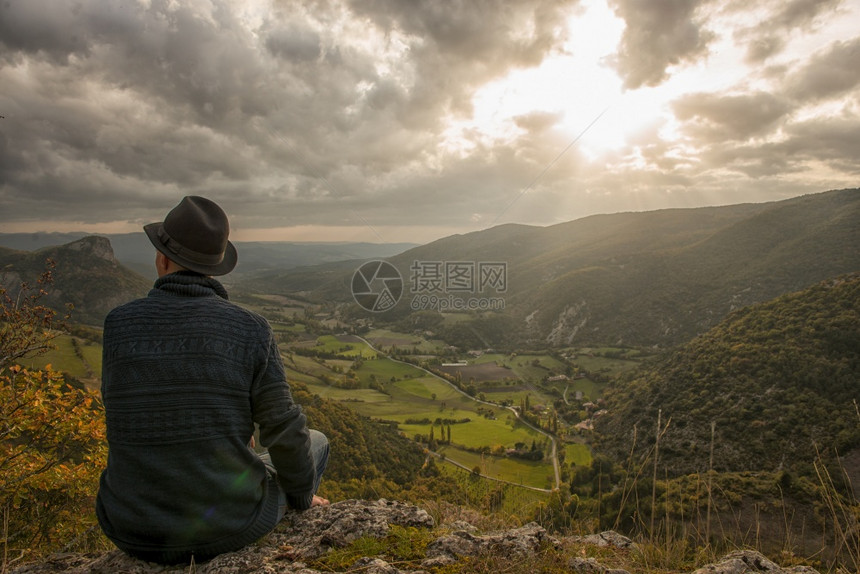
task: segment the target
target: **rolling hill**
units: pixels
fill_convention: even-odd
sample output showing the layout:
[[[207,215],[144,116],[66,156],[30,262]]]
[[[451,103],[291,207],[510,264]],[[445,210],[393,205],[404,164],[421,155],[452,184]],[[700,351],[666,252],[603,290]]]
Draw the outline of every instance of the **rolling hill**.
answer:
[[[667,347],[684,342],[714,326],[732,310],[769,299],[860,268],[860,189],[845,189],[769,203],[598,215],[548,227],[508,224],[468,234],[450,236],[388,258],[403,278],[404,293],[397,306],[386,313],[365,313],[376,322],[400,320],[410,312],[414,262],[502,262],[507,269],[507,291],[464,294],[471,297],[500,296],[504,299],[506,316],[512,318],[518,345],[559,346],[601,343]],[[344,262],[257,276],[240,284],[244,288],[266,289],[284,294],[297,292],[320,301],[337,301],[355,306],[350,292],[351,278],[361,262]],[[497,339],[493,333],[483,333],[485,340]]]

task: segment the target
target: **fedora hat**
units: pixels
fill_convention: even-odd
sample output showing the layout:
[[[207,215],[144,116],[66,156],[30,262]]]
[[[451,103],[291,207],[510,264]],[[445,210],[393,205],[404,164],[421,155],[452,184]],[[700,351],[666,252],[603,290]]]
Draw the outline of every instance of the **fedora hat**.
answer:
[[[223,275],[229,273],[237,264],[237,252],[233,244],[228,241],[229,231],[229,223],[225,213],[214,201],[198,196],[186,196],[168,213],[163,222],[149,224],[144,226],[144,230],[155,248],[177,264],[189,270],[206,275]]]

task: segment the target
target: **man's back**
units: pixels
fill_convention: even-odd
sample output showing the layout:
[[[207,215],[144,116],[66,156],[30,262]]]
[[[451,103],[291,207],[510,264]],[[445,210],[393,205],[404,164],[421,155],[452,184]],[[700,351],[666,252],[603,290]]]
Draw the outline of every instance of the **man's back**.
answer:
[[[181,561],[193,553],[200,559],[249,544],[271,530],[278,520],[278,489],[259,457],[246,446],[258,422],[278,449],[298,453],[293,475],[279,471],[278,479],[287,492],[312,493],[315,472],[307,453],[307,430],[301,409],[293,403],[271,329],[262,318],[229,302],[219,282],[190,271],[161,276],[148,297],[114,309],[105,321],[102,394],[105,402],[110,456],[99,492],[97,512],[104,531],[121,548],[134,555],[161,562]]]

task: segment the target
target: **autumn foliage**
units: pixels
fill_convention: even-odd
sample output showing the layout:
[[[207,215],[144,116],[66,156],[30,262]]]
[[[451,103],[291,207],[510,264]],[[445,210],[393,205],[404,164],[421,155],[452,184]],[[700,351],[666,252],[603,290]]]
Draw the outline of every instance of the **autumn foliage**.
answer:
[[[40,303],[51,283],[51,262],[35,287],[24,284],[13,299],[4,287],[0,287],[0,515],[2,519],[0,571],[5,571],[16,562],[73,546],[77,549],[86,548],[98,537],[93,502],[107,450],[101,402],[95,393],[66,383],[62,374],[47,367],[42,371],[21,367],[19,360],[47,352],[62,326],[55,311]]]

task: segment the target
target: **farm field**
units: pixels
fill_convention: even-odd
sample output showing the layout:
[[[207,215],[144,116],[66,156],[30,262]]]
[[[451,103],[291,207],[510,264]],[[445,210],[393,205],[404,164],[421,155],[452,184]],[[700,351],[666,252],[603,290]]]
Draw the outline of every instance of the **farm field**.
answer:
[[[284,332],[295,333],[305,333],[306,329],[305,325],[300,323],[296,323],[290,324],[270,321],[273,332],[278,333]]]
[[[102,345],[69,335],[60,335],[51,342],[57,347],[42,355],[24,360],[20,363],[29,368],[43,368],[50,364],[54,370],[66,372],[83,382],[90,389],[95,390],[99,389],[102,360]],[[76,353],[74,344],[77,344],[81,357]]]
[[[360,357],[366,359],[371,358],[375,358],[377,355],[376,351],[358,338],[351,336],[344,336],[324,335],[317,338],[316,345],[310,347],[318,352],[337,354],[341,356],[353,358]]]
[[[568,443],[563,445],[564,457],[565,464],[574,464],[577,466],[590,466],[592,459],[591,451],[587,445],[581,444],[572,444]]]
[[[430,340],[418,335],[411,335],[397,332],[385,329],[374,329],[361,337],[368,341],[375,347],[379,349],[395,346],[399,348],[413,350],[417,349],[421,353],[434,354],[445,345],[443,342],[436,340]]]
[[[478,479],[468,471],[452,464],[439,461],[437,465],[442,475],[460,485],[473,505],[497,512],[505,513],[515,516],[530,515],[537,506],[548,501],[550,494],[500,482]]]
[[[326,336],[319,338],[313,348],[339,357],[322,360],[288,352],[285,362],[291,376],[307,385],[312,392],[329,399],[341,401],[360,414],[375,419],[397,422],[400,430],[407,438],[429,437],[432,427],[435,440],[443,439],[442,433],[450,423],[452,445],[446,446],[449,458],[467,466],[477,456],[457,446],[473,449],[513,448],[517,445],[546,441],[545,436],[517,420],[513,412],[501,407],[480,403],[441,379],[413,365],[375,354],[367,345],[345,337]],[[544,463],[497,457],[492,470],[500,478],[516,482],[519,476],[527,477],[529,485],[543,488],[547,476],[552,477],[552,467]],[[338,388],[337,383],[352,368],[361,388]],[[436,420],[449,422],[434,424]]]
[[[595,373],[618,374],[636,368],[640,363],[641,354],[635,351],[609,348],[594,349],[588,348],[574,350],[575,358],[571,357],[571,362],[583,369],[589,372]],[[603,356],[606,355],[619,355],[618,357],[612,356]]]
[[[455,461],[470,469],[480,467],[482,475],[498,479],[543,489],[551,489],[553,485],[553,473],[552,466],[545,462],[539,462],[474,453],[453,447],[445,446],[440,448],[438,452],[448,460]]]
[[[324,398],[332,400],[350,403],[381,403],[390,401],[390,397],[378,391],[371,389],[341,389],[316,382],[308,382],[302,381],[308,388],[310,392]],[[354,404],[350,404],[350,407],[357,411],[361,410]]]

